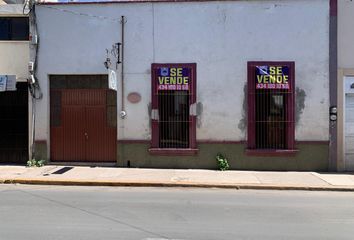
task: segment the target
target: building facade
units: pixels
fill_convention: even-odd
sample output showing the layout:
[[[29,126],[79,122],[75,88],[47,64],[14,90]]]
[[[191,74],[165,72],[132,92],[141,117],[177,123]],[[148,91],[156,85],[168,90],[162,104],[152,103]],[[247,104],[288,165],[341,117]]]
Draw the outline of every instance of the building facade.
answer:
[[[29,153],[29,123],[28,118],[29,114],[28,103],[28,89],[27,85],[29,54],[29,25],[28,16],[23,13],[23,6],[20,4],[4,4],[0,4],[0,51],[1,55],[0,62],[0,163],[10,163],[25,164],[28,159]]]
[[[354,146],[353,111],[354,77],[354,60],[353,56],[354,52],[354,48],[353,43],[354,39],[354,35],[351,29],[354,23],[354,18],[353,14],[354,8],[354,3],[351,1],[338,1],[338,87],[337,91],[338,111],[338,130],[337,137],[338,141],[337,164],[339,171],[354,171]]]
[[[39,45],[36,77],[43,93],[43,99],[36,101],[35,141],[37,158],[44,158],[54,162],[106,162],[125,167],[182,168],[216,169],[215,156],[220,153],[226,156],[232,169],[271,170],[310,170],[327,171],[329,162],[329,26],[330,6],[328,0],[270,0],[266,1],[192,1],[184,2],[160,1],[97,3],[37,4],[36,11]],[[109,89],[108,79],[117,79],[117,92]]]

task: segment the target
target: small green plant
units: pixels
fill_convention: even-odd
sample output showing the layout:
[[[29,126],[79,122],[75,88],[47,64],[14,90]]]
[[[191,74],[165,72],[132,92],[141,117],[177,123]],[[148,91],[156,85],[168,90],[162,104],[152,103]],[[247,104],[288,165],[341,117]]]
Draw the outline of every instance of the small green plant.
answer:
[[[45,166],[43,165],[47,162],[44,160],[30,159],[32,160],[28,160],[27,162],[27,166],[30,167],[40,167]]]
[[[228,161],[222,154],[218,153],[216,157],[216,159],[219,170],[224,171],[229,169],[230,167]]]

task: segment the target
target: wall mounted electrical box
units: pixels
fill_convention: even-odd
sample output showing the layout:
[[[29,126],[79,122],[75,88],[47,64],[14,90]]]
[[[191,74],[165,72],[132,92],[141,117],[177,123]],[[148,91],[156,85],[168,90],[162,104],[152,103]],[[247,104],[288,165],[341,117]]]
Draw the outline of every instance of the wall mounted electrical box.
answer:
[[[33,46],[34,45],[38,44],[38,35],[36,34],[32,34],[34,35],[30,35],[29,39],[30,37],[30,42]]]
[[[336,121],[337,119],[337,107],[335,106],[331,106],[329,110],[330,120],[332,121]]]
[[[34,62],[29,62],[28,65],[28,70],[31,74],[34,70]]]

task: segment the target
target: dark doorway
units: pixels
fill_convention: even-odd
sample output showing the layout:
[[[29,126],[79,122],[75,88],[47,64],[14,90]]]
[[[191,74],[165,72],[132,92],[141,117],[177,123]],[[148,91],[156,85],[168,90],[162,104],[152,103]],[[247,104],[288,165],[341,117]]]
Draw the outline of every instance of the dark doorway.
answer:
[[[28,160],[28,90],[27,83],[21,82],[16,83],[17,91],[10,91],[0,92],[0,163],[5,164],[25,164]]]

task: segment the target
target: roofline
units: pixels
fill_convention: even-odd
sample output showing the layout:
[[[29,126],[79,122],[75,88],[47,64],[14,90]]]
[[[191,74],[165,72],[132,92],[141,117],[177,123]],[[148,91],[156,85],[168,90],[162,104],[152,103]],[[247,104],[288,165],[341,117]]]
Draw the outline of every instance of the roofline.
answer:
[[[241,1],[239,0],[120,0],[118,1],[108,1],[98,2],[100,1],[94,2],[38,2],[35,4],[40,5],[81,5],[100,4],[113,4],[140,3],[177,3],[196,2],[232,2]]]

